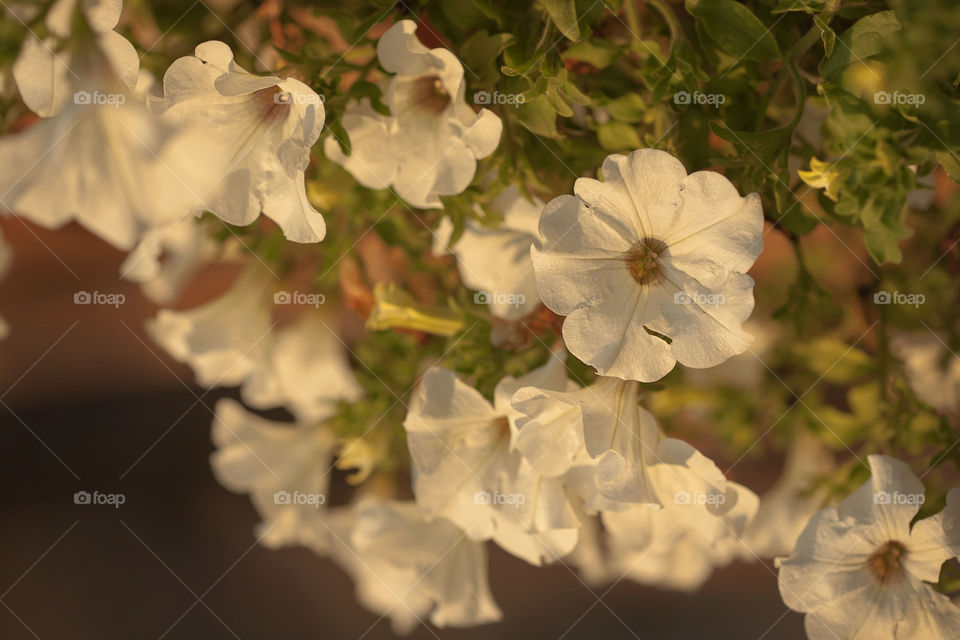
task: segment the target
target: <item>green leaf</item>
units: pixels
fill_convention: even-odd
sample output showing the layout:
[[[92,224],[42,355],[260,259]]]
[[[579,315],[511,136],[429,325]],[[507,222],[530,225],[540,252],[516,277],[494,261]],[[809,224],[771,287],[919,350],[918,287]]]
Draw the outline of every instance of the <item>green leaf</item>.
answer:
[[[829,26],[825,20],[819,15],[814,15],[814,24],[821,30],[821,38],[824,45],[825,56],[829,57],[829,56],[833,55],[836,39],[836,34]]]
[[[612,151],[617,151],[632,150],[642,146],[641,141],[634,127],[628,124],[621,122],[611,121],[599,127],[597,131],[598,140],[603,148]]]
[[[356,81],[350,88],[350,96],[359,99],[365,97],[369,99],[371,107],[380,114],[387,116],[391,115],[389,107],[382,102],[382,93],[378,85],[368,81]]]
[[[955,153],[947,151],[936,151],[936,158],[947,174],[949,178],[955,182],[960,183],[960,161]]]
[[[902,253],[898,245],[899,241],[911,235],[911,229],[904,224],[903,217],[905,209],[900,202],[885,202],[886,206],[878,205],[872,198],[865,203],[860,212],[861,221],[864,228],[864,238],[867,251],[878,265],[884,262],[899,263],[902,259]]]
[[[632,123],[638,123],[643,121],[647,111],[647,107],[641,97],[635,93],[628,93],[610,101],[603,105],[609,112],[613,119],[621,122]]]
[[[562,59],[579,61],[588,63],[598,69],[604,69],[615,61],[622,53],[624,48],[610,43],[605,40],[590,39],[582,41],[567,48],[562,54]]]
[[[349,156],[351,152],[351,145],[349,135],[338,118],[334,121],[327,123],[327,127],[331,132],[344,154]]]
[[[859,348],[854,347],[839,339],[828,337],[823,337],[810,341],[806,341],[801,344],[794,345],[793,350],[794,355],[803,361],[810,371],[820,376],[827,382],[839,384],[847,384],[867,375],[874,370],[873,362],[868,354]]]
[[[493,84],[498,78],[496,63],[501,53],[514,42],[514,35],[507,33],[488,35],[486,31],[478,31],[464,42],[458,53],[465,66],[476,71],[480,76],[480,85]]]
[[[862,62],[879,54],[882,50],[884,41],[892,34],[900,31],[901,25],[893,11],[885,11],[862,18],[858,21],[838,38],[839,47],[835,47],[833,54],[822,61],[819,66],[820,75],[827,80],[835,80],[847,67],[856,62]]]
[[[781,56],[780,50],[775,38],[767,27],[745,6],[733,0],[686,0],[685,5],[687,11],[697,19],[711,39],[725,52],[740,59],[745,59],[754,61],[775,59]]]
[[[575,42],[579,40],[581,36],[577,15],[575,0],[544,0],[544,6],[550,18],[563,35],[570,40]]]
[[[518,106],[518,115],[520,123],[534,134],[545,137],[556,139],[561,137],[556,126],[556,119],[557,111],[546,96],[539,96]]]

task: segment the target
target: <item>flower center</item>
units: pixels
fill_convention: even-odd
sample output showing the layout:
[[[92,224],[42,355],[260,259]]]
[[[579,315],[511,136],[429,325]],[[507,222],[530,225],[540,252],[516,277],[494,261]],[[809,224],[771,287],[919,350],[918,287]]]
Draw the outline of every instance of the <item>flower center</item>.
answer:
[[[898,541],[888,541],[870,556],[867,562],[868,569],[881,584],[886,584],[901,577],[903,573],[903,562],[907,552],[906,547]]]
[[[665,242],[656,238],[646,237],[636,243],[624,256],[624,261],[632,278],[641,285],[647,285],[657,280],[661,272],[659,257],[668,249]]]
[[[260,118],[265,121],[279,120],[285,117],[291,104],[290,94],[280,89],[278,85],[254,91],[251,95]]]
[[[444,86],[440,77],[433,75],[425,75],[414,81],[412,96],[414,104],[425,111],[434,115],[438,115],[442,113],[451,102],[451,98],[448,92]]]

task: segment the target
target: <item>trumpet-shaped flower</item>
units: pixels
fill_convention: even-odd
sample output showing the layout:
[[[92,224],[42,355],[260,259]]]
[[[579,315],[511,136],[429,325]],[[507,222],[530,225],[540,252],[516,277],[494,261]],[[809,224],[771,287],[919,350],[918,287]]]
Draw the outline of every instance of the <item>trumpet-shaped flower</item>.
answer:
[[[346,168],[362,185],[372,189],[382,189],[391,185],[406,202],[420,208],[442,207],[439,196],[460,194],[470,183],[476,171],[477,160],[490,155],[498,145],[503,125],[493,112],[482,108],[478,114],[466,104],[463,66],[447,49],[428,49],[416,38],[416,23],[404,19],[391,27],[379,40],[377,50],[380,64],[387,72],[396,74],[383,85],[383,100],[392,115],[384,116],[373,109],[367,99],[349,103],[341,121],[349,136],[351,151],[346,156],[335,138],[329,136],[324,143],[325,156]]]
[[[573,391],[560,392],[547,389],[520,391],[514,400],[515,408],[525,416],[516,445],[529,456],[544,460],[538,466],[549,465],[554,473],[561,473],[575,461],[581,437],[588,455],[596,461],[596,487],[607,500],[623,503],[649,503],[662,506],[676,503],[677,495],[690,496],[691,505],[710,508],[709,496],[726,495],[728,483],[716,465],[683,440],[663,437],[653,416],[639,404],[639,383],[612,378],[600,378],[593,385]],[[544,450],[554,452],[549,456],[543,455]],[[696,496],[703,496],[699,504]]]
[[[891,350],[903,361],[908,380],[911,386],[922,400],[943,413],[952,414],[960,414],[960,359],[950,352],[943,338],[932,332],[925,333],[901,334],[894,336],[891,342]]]
[[[314,528],[315,540],[311,546],[322,555],[330,555],[354,578],[358,601],[373,612],[390,618],[395,634],[408,634],[426,617],[438,627],[466,627],[498,621],[503,617],[491,594],[487,573],[487,551],[483,543],[469,540],[462,530],[443,518],[429,520],[414,501],[388,501],[372,498],[365,498],[355,505],[335,508]]]
[[[534,564],[568,553],[576,544],[578,523],[561,478],[545,478],[513,448],[516,428],[511,417],[510,398],[519,388],[530,385],[554,389],[565,389],[568,384],[562,359],[554,355],[547,364],[517,379],[506,377],[496,386],[493,405],[449,370],[435,367],[424,375],[404,423],[414,469],[414,495],[428,517],[445,517],[465,530],[472,540],[492,539],[508,551]]]
[[[211,464],[219,482],[233,492],[248,493],[263,521],[258,527],[258,536],[265,545],[273,547],[301,543],[304,538],[304,529],[314,526],[312,519],[321,516],[321,510],[325,509],[337,440],[329,429],[318,423],[283,423],[266,420],[248,412],[243,406],[231,399],[222,399],[217,403],[211,437],[218,450],[211,455]]]
[[[300,422],[311,422],[325,419],[335,413],[338,401],[358,401],[362,392],[352,373],[342,344],[327,323],[316,313],[306,312],[291,324],[276,329],[271,317],[271,288],[266,276],[254,268],[240,276],[228,292],[205,305],[186,311],[161,310],[147,326],[151,336],[175,359],[191,366],[201,387],[240,386],[243,400],[254,408],[286,407]]]
[[[204,198],[206,208],[227,222],[237,225],[249,225],[262,213],[279,225],[288,241],[304,243],[321,241],[325,234],[325,221],[307,199],[304,172],[310,160],[310,149],[317,140],[324,123],[325,111],[320,97],[297,78],[253,75],[238,66],[228,45],[218,41],[209,41],[196,46],[195,55],[177,59],[168,69],[163,79],[164,99],[162,118],[168,121],[203,126],[216,140],[216,144],[229,152],[229,165],[216,184]]]
[[[532,249],[538,288],[545,305],[564,317],[563,335],[569,351],[604,375],[648,382],[661,378],[678,362],[688,367],[712,367],[747,349],[752,338],[741,329],[753,308],[753,281],[746,273],[761,251],[763,218],[758,194],[741,197],[734,186],[718,172],[702,171],[688,175],[679,161],[665,152],[644,148],[627,156],[611,155],[603,163],[604,182],[582,177],[575,184],[575,196],[560,196],[546,205],[539,224],[545,247]]]
[[[530,251],[530,246],[539,245],[541,240],[538,228],[540,213],[544,203],[535,198],[531,201],[524,198],[516,187],[509,186],[491,202],[490,208],[503,216],[503,223],[498,227],[487,227],[469,220],[460,238],[454,244],[448,245],[454,228],[450,219],[445,217],[435,233],[433,253],[440,255],[451,251],[456,257],[461,278],[466,286],[480,293],[479,301],[489,304],[491,315],[506,320],[519,320],[534,311],[540,302]]]
[[[903,640],[910,639],[941,640],[954,639],[960,626],[960,608],[928,583],[938,583],[942,563],[960,552],[960,489],[949,492],[945,510],[911,524],[924,499],[924,486],[905,463],[884,456],[870,455],[871,479],[846,498],[838,507],[821,510],[810,519],[790,557],[780,559],[779,587],[785,603],[792,609],[806,614],[805,625],[810,640]]]
[[[612,566],[615,575],[624,575],[638,582],[673,589],[692,591],[700,587],[717,567],[725,566],[737,558],[740,551],[740,537],[757,510],[758,500],[755,494],[739,484],[728,482],[725,493],[708,496],[718,508],[690,509],[686,501],[661,507],[651,504],[636,504],[623,511],[605,511],[601,517],[607,531]]]
[[[5,161],[0,167],[0,205],[44,227],[57,228],[73,219],[118,248],[131,250],[145,230],[171,222],[199,207],[202,195],[219,176],[226,159],[205,133],[195,128],[174,127],[157,119],[147,108],[145,95],[130,91],[105,58],[95,47],[74,56],[71,68],[78,78],[73,99],[52,117],[43,119],[19,134],[0,138],[0,153]]]

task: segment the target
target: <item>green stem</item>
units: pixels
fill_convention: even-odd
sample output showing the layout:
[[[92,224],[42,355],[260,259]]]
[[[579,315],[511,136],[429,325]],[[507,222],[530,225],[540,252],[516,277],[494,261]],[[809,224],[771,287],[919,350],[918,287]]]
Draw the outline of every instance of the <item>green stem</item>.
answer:
[[[669,48],[671,54],[677,40],[681,37],[683,33],[680,25],[671,7],[663,0],[646,0],[647,4],[657,10],[663,17],[670,31],[670,41]],[[628,6],[632,6],[632,2],[628,2]]]
[[[788,50],[786,56],[789,59],[797,59],[805,53],[821,36],[821,32],[820,27],[814,24],[807,33]],[[828,25],[840,8],[841,0],[829,0],[826,6],[820,16],[824,24]]]

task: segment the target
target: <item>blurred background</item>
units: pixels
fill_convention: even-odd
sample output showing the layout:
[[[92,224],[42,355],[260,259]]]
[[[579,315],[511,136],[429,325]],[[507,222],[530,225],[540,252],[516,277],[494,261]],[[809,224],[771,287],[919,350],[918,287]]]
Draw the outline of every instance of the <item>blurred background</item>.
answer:
[[[53,233],[12,218],[3,218],[0,229],[15,250],[13,267],[0,285],[0,315],[10,324],[10,335],[0,343],[0,484],[0,639],[252,638],[393,638],[389,623],[357,605],[351,581],[335,564],[304,549],[270,550],[255,544],[256,513],[246,497],[233,494],[218,485],[209,468],[211,408],[228,390],[206,391],[194,385],[189,371],[164,356],[146,337],[142,324],[157,311],[135,286],[116,277],[123,256],[73,224]],[[769,563],[736,564],[717,572],[699,592],[690,594],[662,591],[623,581],[610,588],[590,588],[562,564],[536,569],[491,547],[491,585],[505,622],[463,631],[420,626],[411,638],[535,638],[672,640],[688,638],[793,640],[803,638],[801,615],[786,610],[777,591],[776,569]],[[175,305],[188,308],[223,290],[230,281],[226,266],[205,271]],[[767,468],[744,470],[737,479],[760,493],[770,485],[779,471],[775,461]],[[125,294],[120,307],[73,304],[76,291]],[[124,494],[121,506],[73,504],[75,491]]]

